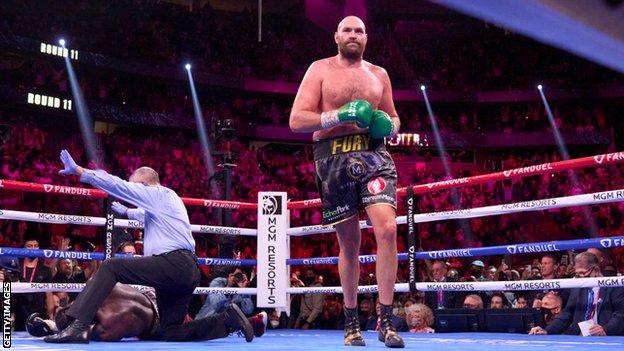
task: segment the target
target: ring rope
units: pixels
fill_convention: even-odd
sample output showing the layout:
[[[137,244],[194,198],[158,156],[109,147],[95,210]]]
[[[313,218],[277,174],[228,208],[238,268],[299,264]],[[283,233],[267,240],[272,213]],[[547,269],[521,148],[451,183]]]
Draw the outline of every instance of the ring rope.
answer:
[[[505,281],[467,282],[446,282],[442,283],[430,282],[423,282],[415,283],[418,291],[459,291],[466,292],[489,291],[511,291],[544,290],[601,287],[624,287],[624,276],[610,277],[572,278],[543,280]],[[85,283],[34,283],[20,282],[11,284],[11,291],[17,293],[27,293],[53,291],[58,292],[80,292],[84,287]],[[203,295],[213,293],[226,294],[257,295],[257,288],[223,288],[197,287],[193,293]],[[342,294],[342,287],[292,287],[286,289],[288,294]],[[358,286],[358,293],[375,293],[379,290],[377,285]],[[395,292],[409,292],[409,287],[407,283],[395,284]],[[141,291],[150,287],[131,285]]]
[[[106,226],[106,218],[102,217],[47,213],[21,211],[0,209],[0,219],[17,220],[22,220],[31,222],[57,224],[65,224]],[[257,229],[228,227],[207,225],[201,225],[191,224],[191,231],[196,233],[234,235],[257,236]],[[122,219],[115,219],[115,226],[125,228],[143,228],[143,223],[134,220]]]
[[[607,249],[617,247],[624,247],[624,235],[607,237],[540,242],[469,248],[428,251],[416,253],[416,259],[432,259],[463,258],[512,254],[528,254],[594,248],[602,248]],[[60,259],[65,258],[81,260],[104,260],[104,253],[98,252],[84,252],[18,248],[0,247],[0,256],[30,257]],[[251,259],[202,258],[197,258],[200,265],[256,266],[258,261]],[[323,257],[299,259],[287,259],[286,264],[291,265],[338,264],[338,257]],[[376,255],[360,255],[359,259],[360,263],[371,263],[376,262]],[[399,261],[407,260],[407,253],[399,253],[397,257]],[[133,256],[117,253],[116,257],[128,258]]]
[[[473,208],[418,214],[414,215],[414,223],[420,223],[456,219],[463,219],[508,214],[521,212],[536,211],[575,206],[600,204],[624,201],[624,189],[569,196],[504,204]],[[334,228],[330,226],[316,225],[310,226],[294,227],[287,229],[287,234],[293,236],[299,236],[335,232]],[[396,220],[397,224],[407,224],[407,216],[397,216]],[[361,230],[373,227],[365,221],[360,221]]]
[[[487,174],[417,185],[413,185],[412,188],[415,194],[424,194],[432,191],[443,190],[463,186],[477,185],[487,182],[504,180],[516,176],[525,177],[582,168],[606,166],[624,162],[624,152],[611,153],[573,159],[518,168]],[[97,189],[25,182],[4,179],[0,179],[0,189],[67,195],[72,195],[96,198],[104,198],[108,196],[105,192]],[[257,203],[190,198],[182,197],[183,203],[190,205],[231,209],[245,209],[252,210],[257,209]],[[288,202],[288,209],[297,209],[314,208],[322,205],[319,198],[306,200]],[[405,195],[407,187],[397,189],[397,195]]]

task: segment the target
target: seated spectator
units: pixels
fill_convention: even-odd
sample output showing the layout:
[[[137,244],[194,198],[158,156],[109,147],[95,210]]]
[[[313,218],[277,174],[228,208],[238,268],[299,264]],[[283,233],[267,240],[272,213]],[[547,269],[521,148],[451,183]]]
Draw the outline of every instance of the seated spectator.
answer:
[[[246,315],[251,315],[254,309],[254,305],[250,296],[241,294],[229,295],[217,293],[210,293],[207,296],[204,304],[194,319],[201,319],[215,314],[222,313],[230,303],[236,303]],[[241,269],[237,267],[224,267],[224,276],[214,278],[210,283],[210,287],[226,287],[230,288],[234,287],[245,288],[249,286],[249,281],[245,272]]]
[[[425,304],[432,309],[455,308],[459,306],[459,301],[461,301],[461,293],[453,291],[438,291],[425,291]],[[446,282],[447,280],[448,269],[446,263],[440,260],[437,260],[432,263],[430,268],[432,280],[435,282]]]
[[[26,319],[29,315],[36,312],[51,318],[54,312],[54,302],[52,292],[47,292],[43,293],[33,293],[19,294],[17,298],[18,301],[15,309],[16,315],[16,330],[23,330]],[[43,264],[43,261],[37,258],[24,258],[21,264],[22,269],[20,282],[50,282],[52,278],[51,272],[49,268]],[[31,238],[25,238],[24,245],[24,249],[39,249],[39,243],[37,239]]]
[[[479,295],[473,294],[472,294],[465,296],[463,304],[463,308],[472,309],[483,309],[484,305],[483,300]]]
[[[503,293],[499,292],[495,292],[492,296],[490,302],[490,308],[493,309],[499,309],[508,308],[508,300],[506,296]]]
[[[380,317],[381,309],[380,304],[378,298],[375,307],[375,315],[371,316],[369,319],[365,329],[362,330],[369,330],[378,331],[380,327],[381,323]],[[396,316],[393,316],[392,321],[393,325],[394,325],[398,332],[405,332],[409,330],[405,318],[400,318]]]
[[[368,321],[373,315],[373,304],[371,300],[370,299],[366,299],[361,301],[359,305],[360,309],[359,308],[358,316],[360,324],[360,329],[362,330],[366,330],[366,325]]]
[[[133,242],[127,241],[125,242],[123,242],[119,247],[119,248],[118,252],[126,254],[129,254],[136,255],[137,253]]]
[[[406,321],[410,332],[415,333],[434,333],[435,331],[431,327],[434,322],[434,318],[432,310],[427,306],[423,304],[413,304],[407,307],[406,314]]]
[[[516,296],[516,300],[514,302],[512,307],[515,308],[528,308],[529,306],[528,300],[526,295],[521,294],[517,294]]]
[[[554,292],[549,293],[545,294],[541,301],[541,308],[544,312],[546,325],[550,325],[560,314],[563,306],[562,297],[558,294]]]
[[[325,303],[322,314],[316,318],[316,325],[318,329],[333,330],[340,330],[344,329],[345,316],[344,316],[342,303],[338,300],[332,297],[330,297],[325,299]]]
[[[294,326],[295,329],[312,329],[316,327],[316,320],[323,310],[324,304],[324,294],[318,294],[306,293],[301,300],[301,304],[299,314]],[[311,269],[308,269],[303,278],[303,283],[309,287],[319,287],[321,286],[317,279],[317,275],[315,271]]]
[[[595,336],[616,335],[624,335],[624,289],[617,287],[610,288],[604,287],[596,287],[592,288],[572,288],[569,299],[565,307],[561,312],[546,328],[536,327],[532,328],[529,334],[559,334],[580,335],[579,322],[590,321],[593,325],[589,330],[589,335]],[[575,258],[575,267],[576,276],[581,278],[602,276],[598,259],[595,255],[588,252],[581,252]]]

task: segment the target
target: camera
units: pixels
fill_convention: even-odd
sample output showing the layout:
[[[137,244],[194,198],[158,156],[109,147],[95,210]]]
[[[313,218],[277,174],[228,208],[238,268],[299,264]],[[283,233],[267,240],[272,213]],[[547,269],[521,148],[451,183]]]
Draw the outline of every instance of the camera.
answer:
[[[238,272],[234,274],[234,279],[236,283],[239,283],[244,281],[245,280],[245,276],[244,273],[240,272]]]

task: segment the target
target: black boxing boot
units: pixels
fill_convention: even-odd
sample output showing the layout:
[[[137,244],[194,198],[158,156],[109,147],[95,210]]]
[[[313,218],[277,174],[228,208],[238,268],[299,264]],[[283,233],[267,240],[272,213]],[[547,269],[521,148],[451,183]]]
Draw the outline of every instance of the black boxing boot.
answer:
[[[364,346],[366,345],[361,333],[357,310],[357,308],[353,308],[353,309],[345,307],[344,314],[345,312],[345,320],[344,341],[344,345],[349,346]]]
[[[27,318],[26,323],[26,329],[29,334],[36,337],[41,337],[54,334],[58,331],[54,322],[49,320],[44,320],[39,313],[33,313]]]
[[[76,319],[66,328],[57,334],[52,335],[44,337],[44,341],[50,343],[89,343],[90,331],[90,325],[84,323],[77,319]]]
[[[403,339],[399,335],[396,330],[392,322],[393,315],[392,311],[394,306],[388,305],[380,304],[381,314],[381,324],[378,336],[379,341],[384,342],[386,347],[395,348],[404,348],[405,346]]]
[[[226,309],[223,313],[225,317],[225,325],[228,329],[232,331],[239,332],[244,336],[247,342],[251,342],[254,337],[254,330],[252,327],[250,322],[244,314],[236,304],[232,303]]]

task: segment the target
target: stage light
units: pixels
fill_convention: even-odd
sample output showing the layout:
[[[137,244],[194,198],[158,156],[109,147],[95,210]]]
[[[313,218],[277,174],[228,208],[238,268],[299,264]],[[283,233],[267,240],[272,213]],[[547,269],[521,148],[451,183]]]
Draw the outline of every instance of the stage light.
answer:
[[[191,66],[188,62],[186,65],[185,63],[185,68],[186,70],[190,70],[191,68]]]
[[[544,87],[540,84],[537,86],[538,90],[542,90],[543,88]]]
[[[64,39],[60,39],[59,42],[59,43],[63,48],[65,45],[65,41]]]
[[[421,85],[420,87],[421,91],[425,91],[426,88],[425,85]]]

